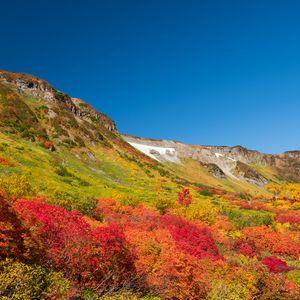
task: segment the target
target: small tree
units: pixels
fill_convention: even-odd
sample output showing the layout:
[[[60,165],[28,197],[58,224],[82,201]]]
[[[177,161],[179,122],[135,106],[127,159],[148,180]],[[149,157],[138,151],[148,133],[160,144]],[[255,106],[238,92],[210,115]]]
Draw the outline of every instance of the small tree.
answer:
[[[178,192],[178,196],[177,200],[180,205],[185,206],[189,206],[191,204],[192,200],[192,195],[191,197],[189,189],[183,188],[182,187],[181,191]]]

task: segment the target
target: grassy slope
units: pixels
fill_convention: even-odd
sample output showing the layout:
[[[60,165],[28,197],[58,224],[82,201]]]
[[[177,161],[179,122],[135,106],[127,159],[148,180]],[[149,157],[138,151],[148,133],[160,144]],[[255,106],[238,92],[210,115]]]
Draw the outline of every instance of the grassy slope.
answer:
[[[0,133],[0,156],[5,158],[12,162],[13,166],[9,167],[5,166],[0,166],[0,175],[7,175],[15,173],[24,174],[28,177],[31,183],[41,191],[48,196],[53,195],[56,191],[61,192],[66,192],[73,196],[80,197],[112,197],[121,198],[129,194],[135,196],[145,202],[149,202],[154,201],[158,193],[162,193],[165,195],[173,198],[177,192],[176,184],[165,178],[162,184],[162,177],[154,170],[149,169],[148,174],[143,170],[148,168],[147,165],[141,167],[133,161],[129,161],[119,156],[114,149],[108,149],[104,147],[96,146],[92,149],[97,161],[86,160],[81,154],[80,150],[71,150],[61,146],[56,152],[50,152],[37,143],[32,142],[19,138],[14,135]]]
[[[171,164],[169,165],[171,169],[173,169],[176,173],[185,178],[193,182],[199,182],[205,185],[213,187],[219,189],[223,189],[230,192],[235,192],[237,191],[249,193],[254,195],[269,196],[271,195],[264,189],[247,183],[232,179],[228,177],[225,179],[218,179],[209,174],[207,170],[197,161],[190,159],[186,159],[181,165]],[[265,168],[261,167],[262,173],[263,174],[264,169]],[[272,176],[268,176],[269,179]]]
[[[242,183],[232,179],[220,180],[213,177],[196,161],[190,159],[179,165],[173,164],[161,165],[144,161],[142,156],[130,153],[121,145],[115,144],[114,139],[118,142],[119,136],[107,131],[103,131],[106,140],[112,143],[113,147],[108,147],[106,142],[88,143],[82,148],[78,147],[56,146],[56,152],[50,152],[43,147],[39,138],[34,142],[22,138],[18,135],[2,127],[0,135],[0,156],[8,159],[15,164],[11,167],[1,167],[0,176],[15,173],[26,174],[33,186],[48,196],[52,196],[58,193],[68,193],[72,198],[107,197],[121,198],[132,197],[131,201],[139,200],[151,204],[159,197],[169,198],[174,200],[179,186],[183,183],[193,182],[202,185],[226,190],[230,192],[238,191],[251,193],[251,194],[268,196],[269,194],[264,190],[246,183]],[[53,125],[43,114],[45,102],[42,100],[18,94],[4,85],[0,85],[0,110],[3,122],[12,119],[15,125],[20,121],[30,128],[48,128],[48,136],[54,141],[60,138],[53,130]],[[68,110],[55,104],[53,110],[64,112],[56,118],[56,126],[63,126],[71,120],[76,126],[67,128],[70,137],[79,136],[84,139],[81,129],[87,125],[79,119],[75,119],[73,114]],[[96,159],[92,161],[88,156],[90,152]],[[272,175],[270,170],[266,170],[267,175]],[[185,180],[179,180],[179,176]]]

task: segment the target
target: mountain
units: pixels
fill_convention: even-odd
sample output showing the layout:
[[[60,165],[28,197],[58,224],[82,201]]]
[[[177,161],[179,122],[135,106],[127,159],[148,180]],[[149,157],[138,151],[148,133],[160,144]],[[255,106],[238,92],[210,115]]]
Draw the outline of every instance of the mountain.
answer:
[[[92,181],[85,177],[84,182],[95,181],[105,185],[109,189],[120,191],[131,187],[130,182],[136,182],[137,187],[149,194],[149,186],[153,185],[158,173],[160,178],[159,183],[167,177],[171,184],[177,184],[181,181],[229,191],[267,194],[265,187],[269,182],[300,182],[300,151],[285,152],[277,155],[265,154],[238,146],[234,147],[189,145],[174,141],[148,139],[119,134],[115,122],[105,114],[98,112],[84,101],[70,96],[57,90],[44,80],[38,78],[28,74],[0,71],[0,118],[1,134],[3,139],[13,141],[17,138],[19,143],[26,144],[23,154],[29,149],[39,151],[36,147],[42,144],[49,150],[54,150],[55,154],[43,153],[50,161],[56,159],[61,167],[71,168],[79,176],[88,176]],[[39,158],[36,152],[36,170],[40,170]],[[87,173],[80,171],[81,167],[85,169]],[[79,187],[74,183],[73,190]],[[57,168],[52,161],[52,168]],[[138,171],[142,176],[135,176]],[[126,167],[127,163],[132,167]]]
[[[146,139],[124,135],[122,137],[133,146],[151,157],[163,163],[168,162],[179,164],[183,164],[188,160],[193,160],[198,162],[200,166],[205,168],[209,174],[218,179],[232,179],[245,182],[262,187],[266,185],[268,182],[282,180],[300,182],[300,171],[299,167],[300,151],[291,151],[282,153],[277,155],[265,154],[239,146],[232,147],[222,146],[211,146],[189,145],[174,141]],[[199,170],[199,176],[202,174]]]
[[[2,170],[6,175],[16,173],[25,174],[35,187],[51,197],[62,193],[76,199],[81,195],[85,197],[107,196],[107,197],[127,195],[130,190],[131,198],[138,198],[147,201],[154,200],[157,188],[167,192],[170,197],[174,197],[176,185],[187,182],[184,178],[179,178],[176,173],[139,151],[126,142],[118,132],[114,121],[103,113],[98,112],[81,99],[73,98],[57,90],[45,81],[30,75],[0,71],[0,129],[1,155],[12,162],[12,167],[6,170]]]
[[[75,98],[57,90],[45,81],[27,74],[0,71],[0,299],[44,299],[165,300],[288,299],[300,299],[300,151],[292,151],[275,155],[265,154],[242,147],[188,145],[177,141],[147,139],[121,134],[111,118],[93,108],[83,100]]]

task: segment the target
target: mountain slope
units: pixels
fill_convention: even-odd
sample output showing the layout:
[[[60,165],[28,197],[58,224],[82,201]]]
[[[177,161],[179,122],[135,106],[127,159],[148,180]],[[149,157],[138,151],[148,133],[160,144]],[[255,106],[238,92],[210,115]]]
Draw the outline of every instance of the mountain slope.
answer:
[[[53,198],[62,194],[67,194],[72,199],[95,197],[99,196],[120,198],[129,197],[126,201],[134,201],[153,202],[157,197],[157,191],[173,199],[178,185],[187,183],[185,179],[180,179],[175,173],[167,169],[161,164],[140,152],[125,142],[116,129],[115,122],[105,115],[96,111],[82,100],[67,95],[56,90],[46,82],[30,75],[0,71],[0,156],[11,161],[12,165],[8,167],[0,167],[0,174],[7,175],[16,173],[25,174],[36,188]]]
[[[281,180],[300,182],[299,166],[300,152],[298,151],[285,152],[278,155],[264,154],[257,151],[247,149],[241,146],[230,147],[222,146],[210,146],[188,145],[174,141],[146,139],[135,137],[123,134],[123,138],[134,147],[147,154],[158,161],[172,163],[175,168],[174,164],[185,166],[186,161],[192,160],[198,162],[199,166],[204,167],[211,176],[217,179],[224,179],[248,183],[259,187],[263,187],[269,182],[274,181],[276,182]]]
[[[57,90],[45,81],[27,74],[0,71],[0,115],[1,137],[8,145],[18,144],[25,149],[20,152],[12,151],[9,146],[5,147],[4,156],[10,156],[16,161],[15,169],[27,169],[17,162],[28,156],[34,168],[29,171],[41,174],[48,170],[47,180],[53,179],[52,186],[58,181],[62,190],[71,192],[74,194],[82,192],[96,196],[95,187],[100,189],[104,186],[112,193],[123,193],[134,185],[136,193],[149,200],[154,197],[156,188],[173,195],[177,186],[187,184],[198,186],[205,186],[235,192],[244,192],[268,195],[265,186],[268,182],[300,181],[300,152],[293,151],[275,155],[264,154],[238,146],[234,147],[188,145],[174,141],[145,139],[119,134],[114,121],[104,114],[98,112],[81,99],[73,98]],[[68,168],[66,179],[57,174],[57,168]],[[38,186],[42,177],[38,175],[33,181],[37,181]],[[40,157],[44,157],[45,164],[43,165]],[[81,186],[79,177],[82,177],[83,187]]]
[[[46,82],[30,75],[0,71],[0,298],[11,299],[127,299],[131,300],[196,299],[299,299],[300,295],[300,184],[286,182],[299,179],[299,152],[295,151],[276,155],[263,154],[240,147],[219,147],[188,145],[173,141],[162,141],[133,137],[119,133],[113,120],[92,108],[82,100],[71,97],[58,91]]]

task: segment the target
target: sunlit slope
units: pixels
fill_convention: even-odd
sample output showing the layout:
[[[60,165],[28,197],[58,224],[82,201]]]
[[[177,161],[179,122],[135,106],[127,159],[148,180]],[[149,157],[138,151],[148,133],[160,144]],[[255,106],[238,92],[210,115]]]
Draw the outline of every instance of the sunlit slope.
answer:
[[[188,145],[173,141],[161,141],[121,135],[117,130],[115,122],[103,113],[98,112],[81,99],[74,98],[57,90],[45,81],[30,75],[0,71],[0,136],[1,148],[0,155],[12,162],[11,166],[1,166],[0,175],[25,174],[38,190],[52,197],[63,198],[69,195],[70,199],[102,197],[128,198],[128,202],[141,201],[153,204],[159,196],[172,199],[181,186],[188,186],[192,189],[217,189],[230,192],[247,193],[254,195],[270,196],[265,187],[270,182],[286,182],[299,178],[299,155],[297,151],[276,155],[269,155],[246,149],[240,146],[232,147],[221,147]]]

